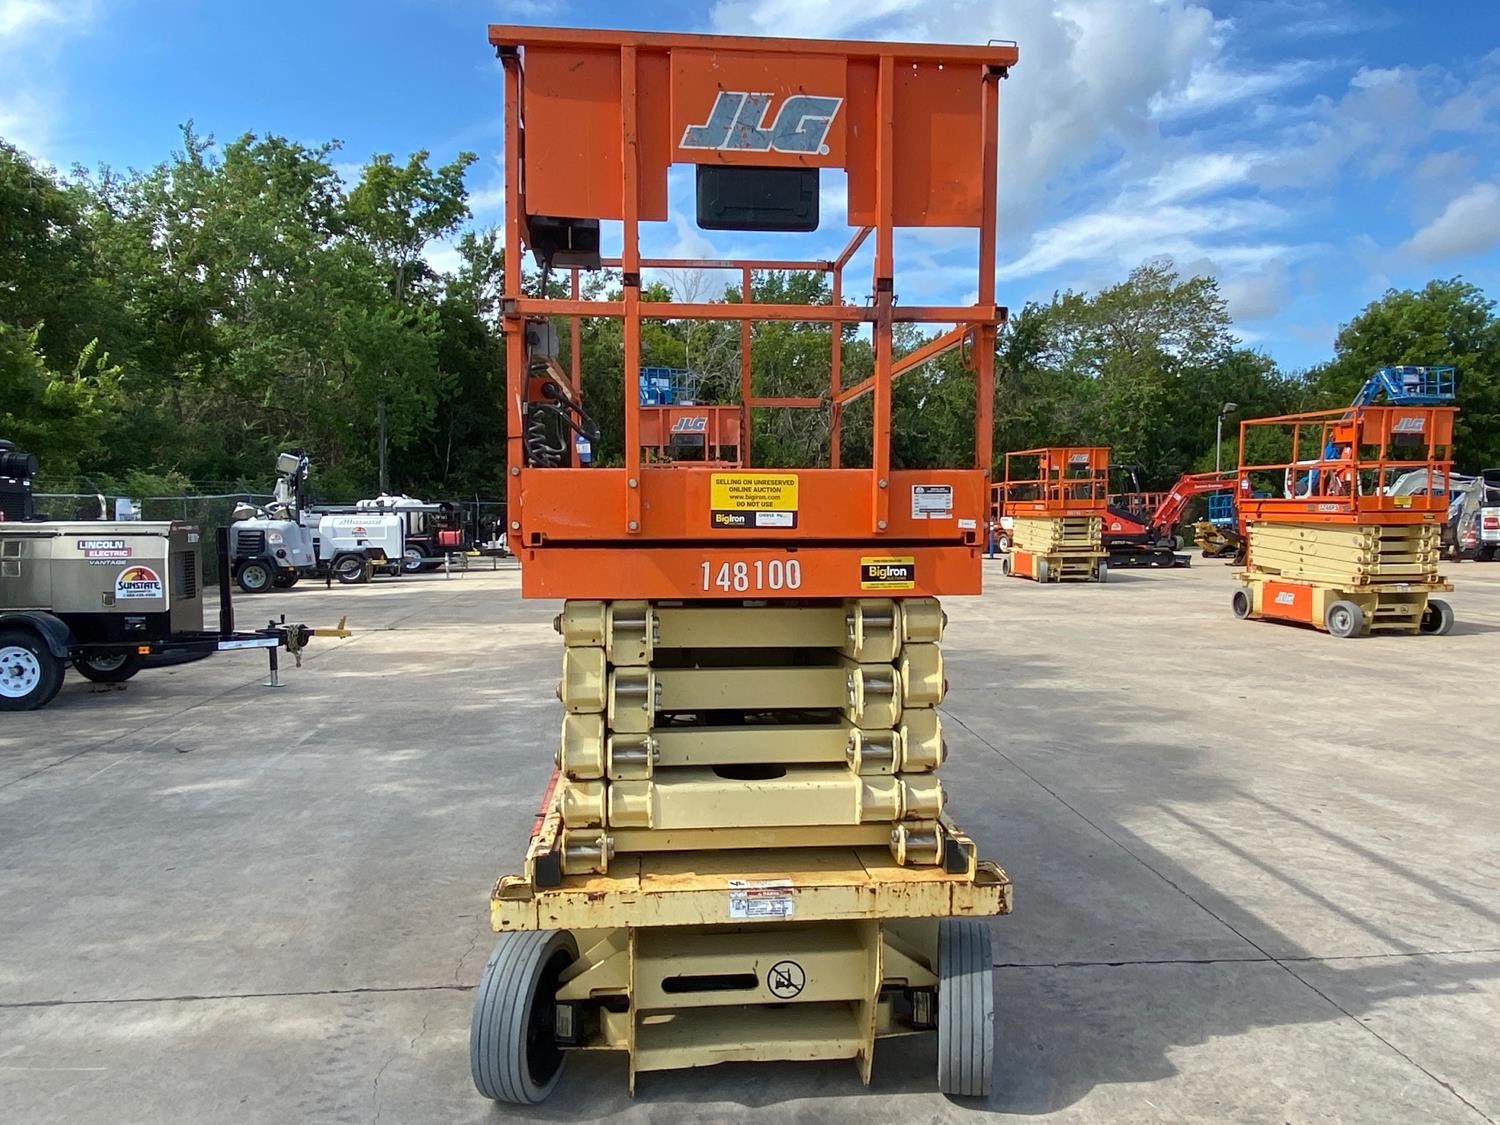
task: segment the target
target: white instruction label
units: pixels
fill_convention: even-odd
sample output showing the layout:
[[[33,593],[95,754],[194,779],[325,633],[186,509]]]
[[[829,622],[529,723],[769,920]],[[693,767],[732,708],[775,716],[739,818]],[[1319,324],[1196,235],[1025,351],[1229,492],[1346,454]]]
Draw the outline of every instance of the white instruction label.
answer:
[[[729,918],[734,919],[785,919],[793,916],[794,906],[790,890],[792,883],[787,879],[753,881],[732,879],[728,881],[729,891]]]
[[[915,520],[938,519],[947,519],[953,516],[953,488],[948,485],[913,485],[911,499],[911,518]]]

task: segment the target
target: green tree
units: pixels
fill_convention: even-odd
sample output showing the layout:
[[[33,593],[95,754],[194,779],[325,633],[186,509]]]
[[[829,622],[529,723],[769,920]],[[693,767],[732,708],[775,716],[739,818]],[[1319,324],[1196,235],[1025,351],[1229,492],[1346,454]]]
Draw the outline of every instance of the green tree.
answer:
[[[1330,407],[1345,405],[1376,368],[1395,364],[1450,365],[1456,368],[1459,412],[1455,436],[1457,463],[1471,470],[1500,465],[1500,324],[1495,315],[1495,304],[1477,287],[1459,278],[1431,281],[1420,290],[1389,290],[1341,328],[1335,343],[1336,358],[1308,373],[1313,406]]]

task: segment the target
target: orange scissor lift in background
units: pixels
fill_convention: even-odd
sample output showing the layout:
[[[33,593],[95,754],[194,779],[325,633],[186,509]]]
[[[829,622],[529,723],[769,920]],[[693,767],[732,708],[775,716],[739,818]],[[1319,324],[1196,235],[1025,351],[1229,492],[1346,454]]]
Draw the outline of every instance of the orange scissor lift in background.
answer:
[[[1342,638],[1379,632],[1443,634],[1454,624],[1451,607],[1430,594],[1453,589],[1439,573],[1441,531],[1448,511],[1454,407],[1381,405],[1305,413],[1241,422],[1237,505],[1248,543],[1245,570],[1236,575],[1244,586],[1232,596],[1235,616],[1276,619],[1312,625]],[[1391,495],[1390,486],[1400,475],[1425,470],[1429,485],[1417,495]],[[1285,449],[1284,458],[1258,464],[1249,450]]]
[[[556,770],[519,875],[500,878],[492,894],[492,926],[502,934],[477,989],[470,1062],[477,1089],[498,1101],[537,1102],[551,1092],[569,1048],[626,1051],[632,1090],[638,1072],[746,1060],[854,1058],[868,1083],[876,1037],[935,1029],[940,1088],[980,1095],[992,1086],[993,1000],[988,916],[1010,909],[1010,882],[947,817],[935,771],[945,752],[936,706],[944,694],[939,595],[980,592],[996,333],[1006,314],[994,301],[998,84],[1018,55],[1014,45],[968,46],[761,39],[492,26],[489,34],[505,69],[505,326],[508,368],[508,529],[527,597],[562,599],[562,730]],[[641,257],[640,224],[668,219],[668,168],[693,164],[701,227],[809,232],[817,227],[820,169],[846,169],[852,240],[836,261],[681,261]],[[975,387],[975,459],[969,465],[917,471],[891,465],[891,380],[934,355],[963,344]],[[643,319],[738,321],[742,378],[732,426],[723,412],[642,406],[640,340]],[[959,306],[898,305],[892,264],[895,229],[960,226],[977,232],[977,303]],[[752,378],[753,325],[770,320],[828,325],[831,368],[826,396],[802,400],[757,396]],[[623,322],[623,449],[600,451],[611,467],[581,463],[595,433],[581,402],[579,323],[586,316]],[[753,467],[753,409],[828,409],[831,452],[826,466]],[[731,269],[743,284],[739,303],[642,302],[642,269]],[[755,304],[751,281],[754,270],[819,270],[832,276],[828,305]],[[841,467],[841,415],[868,394],[873,425],[861,468]],[[875,371],[845,386],[840,337],[846,324],[870,325]],[[546,270],[571,271],[570,300],[523,295],[519,264],[529,249]],[[872,288],[864,304],[843,303],[843,269],[873,234]],[[895,323],[953,325],[909,357],[892,357]],[[619,268],[619,297],[580,301],[579,269]],[[670,434],[700,416],[711,452],[689,460],[671,452]],[[621,223],[621,257],[601,257],[600,220]],[[570,322],[572,370],[563,368],[554,317]]]
[[[1009,551],[1001,558],[1002,573],[1041,581],[1106,581],[1109,572],[1102,540],[1103,519],[1107,508],[1109,451],[1107,447],[1051,447],[1006,453],[1003,483],[992,486],[992,517],[997,521],[1009,516]]]

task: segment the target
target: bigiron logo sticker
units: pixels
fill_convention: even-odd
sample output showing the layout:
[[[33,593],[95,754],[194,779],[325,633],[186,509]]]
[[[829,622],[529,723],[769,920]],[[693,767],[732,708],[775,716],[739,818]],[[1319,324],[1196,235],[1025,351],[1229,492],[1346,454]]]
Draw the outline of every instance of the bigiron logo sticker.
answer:
[[[908,556],[895,557],[861,557],[860,584],[862,590],[910,590],[915,588],[915,558]]]
[[[141,564],[124,569],[118,576],[115,585],[115,596],[117,600],[128,599],[155,599],[163,597],[163,588],[160,576],[151,568]]]
[[[803,94],[791,95],[784,100],[773,121],[766,120],[773,94],[720,90],[706,123],[687,126],[680,142],[680,148],[691,149],[828,155],[827,137],[843,102],[842,98]]]

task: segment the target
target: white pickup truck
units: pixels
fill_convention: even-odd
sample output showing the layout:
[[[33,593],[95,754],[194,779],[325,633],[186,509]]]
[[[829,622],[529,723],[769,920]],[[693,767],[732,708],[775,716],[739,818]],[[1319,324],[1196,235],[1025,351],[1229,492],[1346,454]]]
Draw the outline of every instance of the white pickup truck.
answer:
[[[1500,555],[1500,483],[1491,483],[1487,471],[1483,487],[1483,497],[1476,513],[1473,526],[1474,538],[1473,555],[1477,561],[1495,561]]]

